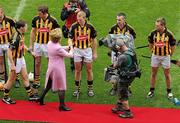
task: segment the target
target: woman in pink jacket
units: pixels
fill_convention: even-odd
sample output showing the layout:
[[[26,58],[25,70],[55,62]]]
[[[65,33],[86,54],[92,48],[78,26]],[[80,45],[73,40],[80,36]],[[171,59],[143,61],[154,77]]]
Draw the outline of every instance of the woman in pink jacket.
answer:
[[[42,94],[39,100],[40,104],[40,105],[44,105],[44,98],[47,92],[52,88],[52,89],[54,92],[58,92],[60,105],[59,106],[59,110],[62,111],[70,111],[71,109],[67,107],[66,106],[64,102],[65,97],[66,83],[66,73],[64,61],[64,57],[73,57],[73,52],[71,47],[71,50],[69,52],[66,50],[70,49],[68,47],[64,47],[59,44],[60,41],[61,43],[62,33],[60,28],[56,28],[50,32],[51,41],[48,42],[48,55],[49,59],[47,72],[46,75],[45,89],[44,89]]]

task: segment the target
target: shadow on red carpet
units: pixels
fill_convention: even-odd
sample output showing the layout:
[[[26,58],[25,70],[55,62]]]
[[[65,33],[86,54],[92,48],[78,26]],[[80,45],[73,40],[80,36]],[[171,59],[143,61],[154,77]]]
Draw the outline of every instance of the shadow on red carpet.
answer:
[[[169,109],[153,108],[137,107],[133,107],[132,110],[134,114],[134,118],[132,119],[123,119],[119,118],[117,114],[115,114],[111,113],[111,111],[112,105],[96,104],[85,104],[67,103],[67,105],[73,109],[71,112],[62,112],[58,111],[58,104],[57,102],[47,103],[43,106],[39,106],[38,104],[34,102],[22,101],[17,101],[17,104],[13,105],[10,105],[4,104],[1,100],[0,105],[0,120],[7,120],[24,121],[45,122],[66,123],[180,123],[180,110],[176,109]]]

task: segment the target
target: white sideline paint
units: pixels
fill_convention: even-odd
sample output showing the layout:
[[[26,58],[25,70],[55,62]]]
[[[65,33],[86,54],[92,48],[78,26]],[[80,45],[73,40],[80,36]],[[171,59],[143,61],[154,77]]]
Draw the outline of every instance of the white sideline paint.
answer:
[[[26,0],[21,0],[18,7],[17,8],[15,15],[13,19],[17,21],[18,19],[19,21],[19,18],[26,4]]]

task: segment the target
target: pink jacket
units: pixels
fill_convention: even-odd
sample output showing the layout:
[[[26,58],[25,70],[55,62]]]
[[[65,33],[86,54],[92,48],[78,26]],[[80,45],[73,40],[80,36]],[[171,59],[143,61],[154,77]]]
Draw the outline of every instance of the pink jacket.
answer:
[[[73,53],[69,53],[58,43],[54,43],[50,41],[49,41],[47,46],[48,48],[48,55],[49,59],[47,72],[46,74],[46,78],[45,87],[46,87],[49,77],[52,79],[52,89],[53,91],[66,90],[66,71],[64,61],[64,57],[73,57]]]

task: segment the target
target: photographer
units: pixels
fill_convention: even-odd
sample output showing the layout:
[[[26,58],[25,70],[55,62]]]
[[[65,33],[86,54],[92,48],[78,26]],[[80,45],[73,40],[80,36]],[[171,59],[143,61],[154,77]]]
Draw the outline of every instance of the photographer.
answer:
[[[134,41],[136,37],[136,34],[134,29],[128,24],[127,25],[126,18],[126,14],[122,12],[121,12],[119,13],[118,13],[116,17],[117,23],[112,26],[109,32],[109,34],[124,35],[128,36],[132,39],[127,43],[126,44],[126,45],[129,49],[129,47],[134,49]],[[117,59],[116,56],[115,52],[112,51],[107,54],[111,54],[111,59],[112,65],[116,60]],[[116,94],[116,84],[115,86],[113,83],[112,88],[110,91],[110,95],[112,95],[112,96]],[[131,91],[129,87],[129,91],[130,93],[128,94],[131,94]]]
[[[110,34],[105,37],[105,38],[100,39],[99,43],[99,47],[103,45],[107,47],[113,51],[117,54],[117,59],[114,63],[114,64],[105,69],[105,73],[104,80],[107,82],[113,83],[117,85],[117,94],[119,98],[116,105],[112,110],[113,113],[116,113],[122,110],[123,114],[120,114],[119,117],[124,118],[133,118],[133,115],[131,111],[130,110],[128,100],[129,95],[128,94],[128,89],[130,85],[136,77],[140,78],[141,76],[141,72],[138,65],[135,51],[131,48],[129,48],[126,46],[126,42],[127,42],[126,36],[122,36],[114,38],[116,36],[112,34]]]
[[[77,13],[80,11],[84,11],[86,13],[86,17],[89,18],[90,14],[90,12],[84,0],[69,0],[69,2],[64,3],[64,5],[61,11],[61,20],[64,21],[65,21],[65,25],[62,26],[63,37],[64,36],[66,38],[68,38],[68,33],[70,29],[71,25],[77,21]],[[72,58],[69,60],[71,60],[70,62],[71,66],[71,70],[74,71],[75,67],[74,69],[74,62]]]
[[[116,112],[122,111],[123,113],[118,115],[120,116],[118,117],[125,118],[133,118],[133,115],[130,109],[128,101],[128,90],[129,86],[133,81],[136,78],[134,77],[139,77],[139,79],[141,74],[142,73],[138,72],[137,61],[135,52],[131,48],[127,48],[127,47],[124,42],[123,39],[117,39],[115,46],[117,50],[117,52],[121,52],[120,53],[117,57],[117,61],[113,64],[113,68],[117,69],[118,70],[117,74],[118,73],[119,78],[117,82],[117,90],[119,99],[118,100],[116,105],[112,110],[113,113],[118,113]]]
[[[84,0],[69,0],[69,2],[64,3],[64,5],[61,11],[61,20],[64,21],[65,21],[65,25],[62,27],[63,35],[66,38],[68,38],[68,33],[70,28],[73,23],[77,21],[77,13],[80,11],[84,11],[86,13],[86,17],[89,18],[90,14],[90,12]]]

